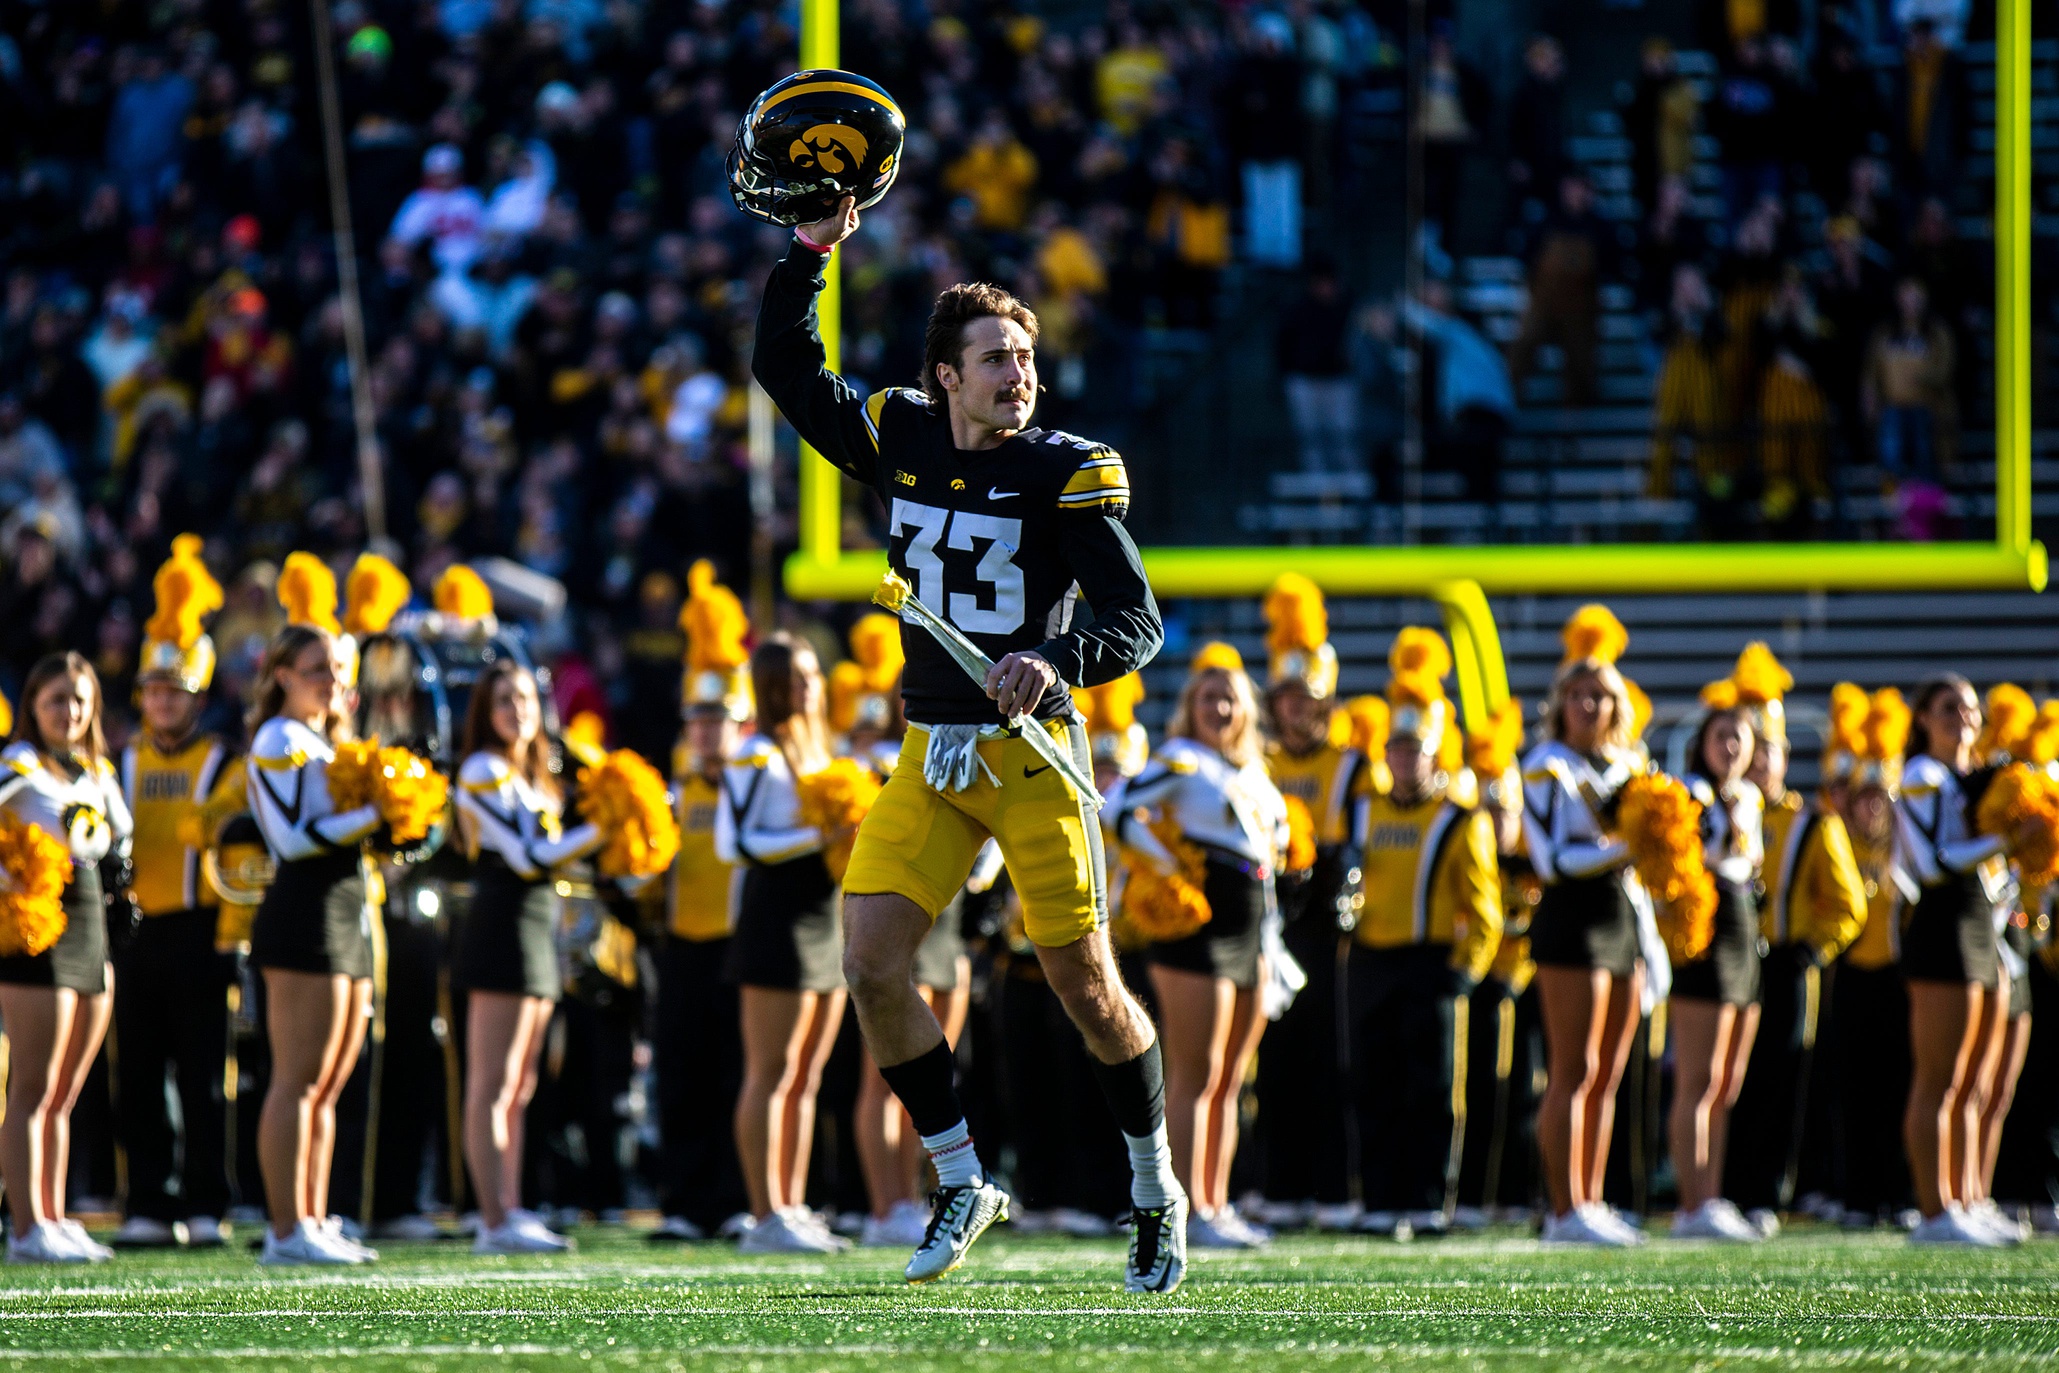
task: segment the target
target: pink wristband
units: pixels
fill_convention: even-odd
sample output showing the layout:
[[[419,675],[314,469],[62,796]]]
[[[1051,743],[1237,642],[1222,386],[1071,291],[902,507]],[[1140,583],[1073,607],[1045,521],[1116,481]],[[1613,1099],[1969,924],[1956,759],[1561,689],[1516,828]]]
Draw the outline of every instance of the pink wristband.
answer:
[[[803,232],[797,227],[794,234],[796,241],[811,251],[828,257],[833,251],[834,245],[824,245],[818,244],[807,238]]]

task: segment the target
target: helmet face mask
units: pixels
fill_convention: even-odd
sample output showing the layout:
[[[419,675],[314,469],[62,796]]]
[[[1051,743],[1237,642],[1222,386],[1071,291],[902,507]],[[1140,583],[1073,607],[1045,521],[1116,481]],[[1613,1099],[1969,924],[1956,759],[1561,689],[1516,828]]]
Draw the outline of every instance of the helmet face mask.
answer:
[[[797,72],[762,92],[741,121],[726,163],[732,198],[739,209],[767,222],[789,228],[829,217],[845,195],[853,196],[860,210],[880,201],[898,175],[905,123],[897,105],[879,85],[854,73],[829,69]]]

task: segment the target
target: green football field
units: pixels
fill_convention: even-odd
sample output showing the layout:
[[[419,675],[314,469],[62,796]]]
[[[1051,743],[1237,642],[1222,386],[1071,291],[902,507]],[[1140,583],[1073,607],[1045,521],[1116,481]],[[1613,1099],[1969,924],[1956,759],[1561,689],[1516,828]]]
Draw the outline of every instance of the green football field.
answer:
[[[631,1236],[586,1231],[580,1252],[567,1258],[474,1259],[459,1244],[392,1246],[374,1270],[261,1272],[244,1253],[128,1255],[95,1270],[0,1269],[0,1367],[39,1370],[125,1366],[269,1370],[718,1369],[771,1373],[808,1370],[1051,1369],[1168,1373],[1189,1369],[1405,1366],[1414,1369],[2011,1369],[2059,1362],[2059,1244],[2035,1244],[2013,1252],[1913,1251],[1897,1237],[1797,1233],[1755,1250],[1659,1243],[1637,1253],[1551,1252],[1517,1235],[1411,1244],[1295,1236],[1260,1254],[1196,1255],[1186,1287],[1168,1299],[1121,1294],[1118,1245],[990,1235],[959,1275],[917,1290],[899,1280],[899,1255],[860,1253],[828,1260],[748,1257],[719,1245],[658,1248]]]

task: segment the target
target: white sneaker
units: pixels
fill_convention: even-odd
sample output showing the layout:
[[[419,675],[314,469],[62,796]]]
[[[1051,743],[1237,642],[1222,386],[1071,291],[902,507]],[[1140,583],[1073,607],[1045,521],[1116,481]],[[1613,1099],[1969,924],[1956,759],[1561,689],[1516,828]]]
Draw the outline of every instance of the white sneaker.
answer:
[[[526,1226],[518,1224],[511,1215],[500,1227],[482,1228],[474,1242],[472,1253],[479,1255],[555,1254],[570,1252],[574,1246],[573,1241],[539,1226]]]
[[[507,1212],[504,1224],[531,1234],[540,1234],[562,1239],[562,1233],[550,1224],[548,1219],[541,1213],[525,1208],[516,1207]]]
[[[754,1217],[747,1211],[740,1211],[727,1218],[717,1229],[717,1238],[729,1240],[740,1240],[750,1232],[757,1223]]]
[[[49,1222],[38,1222],[24,1234],[15,1234],[10,1228],[7,1244],[6,1261],[10,1264],[84,1264],[92,1261],[84,1254],[71,1245],[58,1226]]]
[[[114,1251],[92,1239],[81,1223],[75,1219],[65,1218],[54,1223],[66,1243],[85,1257],[88,1262],[95,1263],[107,1262],[114,1257]]]
[[[1687,1240],[1706,1240],[1730,1243],[1755,1242],[1760,1237],[1740,1218],[1735,1222],[1712,1201],[1691,1210],[1676,1213],[1671,1228],[1672,1238]]]
[[[839,1233],[829,1217],[804,1205],[792,1207],[788,1214],[791,1224],[832,1244],[832,1252],[844,1252],[854,1247],[852,1240]],[[862,1217],[857,1220],[856,1228],[862,1229]]]
[[[186,1243],[189,1248],[214,1248],[224,1246],[228,1241],[228,1233],[220,1220],[211,1216],[196,1216],[185,1221]]]
[[[1356,1230],[1364,1213],[1360,1203],[1353,1201],[1339,1203],[1316,1204],[1310,1220],[1316,1230],[1324,1232],[1346,1232]]]
[[[789,1212],[774,1212],[753,1226],[740,1242],[740,1251],[750,1253],[804,1253],[827,1254],[839,1252],[840,1241]]]
[[[1058,1207],[1049,1214],[1049,1228],[1055,1231],[1074,1238],[1103,1238],[1114,1234],[1116,1228],[1108,1219],[1090,1212],[1070,1207]]]
[[[1782,1228],[1778,1213],[1772,1209],[1760,1207],[1741,1214],[1741,1219],[1754,1230],[1760,1239],[1771,1239],[1777,1236]],[[1733,1213],[1737,1212],[1735,1205],[1726,1199],[1718,1199],[1719,1203]]]
[[[1910,1232],[1909,1239],[1912,1244],[1934,1246],[1995,1248],[2005,1247],[2003,1242],[1984,1228],[1968,1221],[1964,1212],[1954,1208],[1949,1208],[1933,1216],[1924,1219]]]
[[[112,1245],[117,1248],[162,1248],[175,1246],[181,1241],[177,1228],[172,1224],[155,1218],[140,1216],[129,1216],[111,1238]]]
[[[316,1233],[322,1243],[360,1263],[372,1262],[380,1258],[377,1251],[361,1242],[362,1228],[356,1222],[334,1214],[312,1223]]]
[[[922,1243],[927,1227],[928,1216],[918,1202],[905,1198],[894,1203],[885,1217],[866,1217],[862,1227],[859,1242],[860,1247],[910,1249]]]
[[[1639,1240],[1626,1231],[1599,1223],[1595,1214],[1597,1208],[1590,1205],[1575,1208],[1562,1216],[1547,1216],[1540,1239],[1544,1244],[1621,1248],[1634,1247]]]
[[[1624,1246],[1633,1247],[1647,1243],[1640,1218],[1600,1202],[1589,1202],[1579,1208],[1590,1227],[1600,1232],[1614,1235]]]
[[[349,1266],[363,1264],[366,1260],[337,1245],[317,1222],[303,1217],[285,1239],[281,1239],[267,1225],[258,1262],[266,1266]]]
[[[2022,1243],[2028,1236],[2023,1222],[2005,1213],[1993,1199],[1986,1199],[1966,1209],[1964,1215],[1968,1222],[1991,1233],[2005,1246],[2013,1247]]]
[[[1189,1248],[1221,1250],[1246,1250],[1260,1247],[1264,1243],[1237,1223],[1236,1214],[1227,1207],[1212,1216],[1195,1211],[1189,1214],[1186,1225],[1186,1240]]]
[[[1213,1223],[1217,1229],[1226,1231],[1247,1241],[1248,1247],[1262,1247],[1271,1243],[1275,1235],[1271,1228],[1252,1222],[1235,1204],[1225,1207],[1214,1216]]]
[[[973,1243],[993,1224],[1008,1221],[1011,1199],[1007,1193],[986,1180],[973,1185],[940,1187],[932,1196],[932,1213],[923,1240],[911,1256],[904,1273],[910,1283],[927,1282],[943,1276],[960,1265]]]
[[[704,1240],[708,1237],[700,1228],[683,1216],[665,1216],[655,1228],[645,1236],[648,1241],[660,1243],[669,1242],[688,1242]]]

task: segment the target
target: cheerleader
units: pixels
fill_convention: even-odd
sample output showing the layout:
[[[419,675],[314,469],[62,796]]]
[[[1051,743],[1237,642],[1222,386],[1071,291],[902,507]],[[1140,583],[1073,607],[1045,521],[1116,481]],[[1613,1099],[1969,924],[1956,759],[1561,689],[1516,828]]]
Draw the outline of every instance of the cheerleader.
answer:
[[[795,636],[778,632],[759,644],[749,660],[759,728],[724,773],[723,800],[716,817],[716,850],[722,861],[745,866],[727,974],[739,988],[745,1071],[735,1115],[737,1144],[755,1223],[741,1244],[749,1252],[835,1252],[845,1247],[804,1204],[817,1092],[844,1010],[838,889],[824,859],[824,850],[851,837],[849,831],[827,832],[801,822],[798,780],[831,762],[822,675],[813,651]]]
[[[1640,888],[1627,869],[1631,856],[1625,844],[1608,833],[1617,795],[1625,783],[1645,769],[1629,686],[1616,666],[1629,635],[1607,608],[1595,605],[1578,610],[1562,633],[1567,652],[1551,683],[1543,711],[1544,739],[1523,760],[1524,834],[1530,860],[1543,889],[1530,928],[1548,1060],[1547,1085],[1538,1116],[1538,1143],[1550,1209],[1542,1234],[1545,1242],[1627,1246],[1643,1238],[1601,1200],[1618,1088],[1639,1025],[1645,969],[1640,952]]]
[[[1995,1064],[1979,1054],[2001,981],[1996,912],[2007,881],[2005,837],[1972,834],[1968,785],[1983,716],[1979,700],[1964,676],[1948,674],[1927,681],[1917,692],[1897,815],[1900,846],[1921,891],[1903,934],[1902,961],[1910,998],[1913,1071],[1903,1128],[1921,1222],[1911,1234],[1912,1243],[1992,1247],[2016,1242],[1969,1208],[1978,1198],[1978,1125]]]
[[[1702,694],[1709,709],[1690,747],[1688,786],[1700,806],[1704,862],[1714,878],[1717,896],[1713,938],[1703,955],[1674,966],[1670,1008],[1675,1074],[1668,1140],[1679,1187],[1678,1207],[1672,1226],[1673,1237],[1748,1242],[1766,1238],[1721,1193],[1729,1117],[1742,1085],[1759,1019],[1758,917],[1752,888],[1763,858],[1763,794],[1745,777],[1755,745],[1754,727],[1728,679]]]
[[[1893,1221],[1910,1202],[1910,1174],[1902,1142],[1902,1122],[1911,1084],[1910,1001],[1900,964],[1904,920],[1921,891],[1903,864],[1896,838],[1896,809],[1911,713],[1898,691],[1888,687],[1870,697],[1853,686],[1865,714],[1857,730],[1835,737],[1839,687],[1833,693],[1833,742],[1823,765],[1831,796],[1843,796],[1842,810],[1867,898],[1867,920],[1839,963],[1837,1013],[1833,1039],[1843,1121],[1844,1225],[1858,1230]]]
[[[475,1254],[564,1252],[572,1243],[521,1206],[523,1120],[536,1090],[541,1053],[561,984],[554,939],[562,910],[552,870],[590,854],[602,844],[603,834],[592,823],[561,829],[562,792],[551,769],[536,678],[511,658],[494,660],[473,687],[464,725],[457,805],[461,831],[474,864],[473,897],[453,955],[452,980],[467,992],[467,1066],[463,1112],[464,1151],[480,1213]]]
[[[103,740],[101,688],[93,667],[75,652],[41,658],[27,675],[12,740],[4,752],[0,802],[19,820],[55,838],[69,853],[72,873],[59,898],[65,925],[53,944],[37,953],[0,956],[0,1013],[10,1045],[4,1120],[0,1118],[0,1173],[12,1222],[6,1250],[9,1263],[100,1263],[113,1255],[65,1213],[71,1113],[107,1030],[111,1009],[108,928],[100,865],[111,854],[126,854],[133,826]]]
[[[328,1213],[329,1176],[336,1136],[336,1103],[357,1062],[371,1009],[372,958],[366,888],[360,867],[360,848],[381,826],[378,809],[369,804],[338,814],[330,798],[326,775],[337,745],[350,737],[349,686],[354,658],[335,634],[316,624],[291,623],[274,638],[262,659],[248,724],[252,732],[246,792],[277,872],[253,920],[249,961],[265,978],[271,1078],[260,1115],[258,1144],[270,1221],[259,1262],[280,1265],[365,1263],[377,1254],[343,1235]]]
[[[1243,669],[1203,657],[1179,695],[1159,754],[1111,800],[1119,840],[1145,851],[1163,850],[1137,813],[1161,810],[1206,857],[1205,896],[1211,917],[1197,933],[1151,946],[1150,957],[1165,1046],[1166,1119],[1175,1175],[1194,1203],[1187,1229],[1189,1242],[1202,1247],[1249,1248],[1268,1242],[1267,1233],[1243,1219],[1228,1202],[1229,1177],[1238,1142],[1238,1096],[1266,1023],[1259,995],[1268,976],[1262,928],[1274,915],[1273,870],[1288,837],[1285,801],[1265,773],[1255,691]]]

